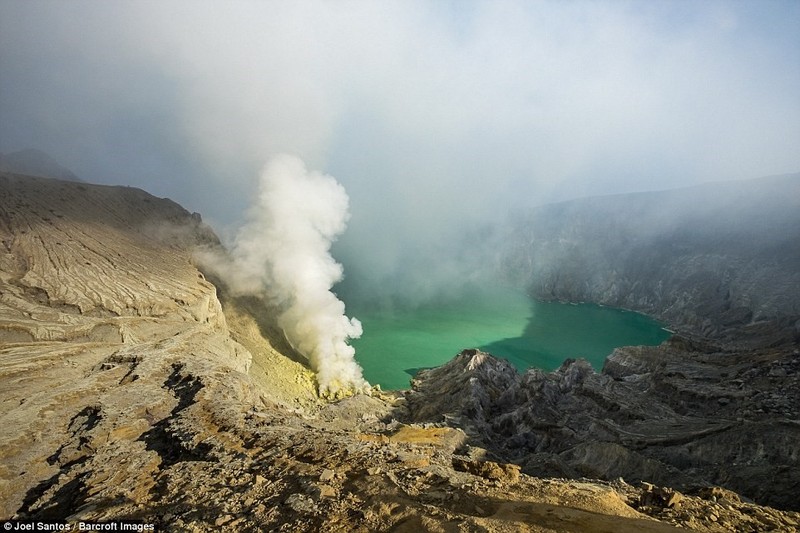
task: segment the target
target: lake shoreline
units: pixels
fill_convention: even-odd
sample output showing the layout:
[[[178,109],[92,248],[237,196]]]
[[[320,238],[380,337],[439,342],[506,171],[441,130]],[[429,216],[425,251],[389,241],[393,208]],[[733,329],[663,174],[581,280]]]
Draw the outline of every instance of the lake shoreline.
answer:
[[[526,291],[507,287],[490,287],[463,297],[410,309],[396,309],[381,311],[348,307],[364,326],[363,337],[352,342],[366,379],[386,390],[407,390],[414,370],[442,365],[463,349],[476,348],[507,360],[521,371],[534,367],[550,370],[557,368],[567,359],[586,358],[599,372],[606,357],[617,347],[632,345],[657,345],[671,336],[664,324],[638,312],[590,303],[561,302],[532,299]]]

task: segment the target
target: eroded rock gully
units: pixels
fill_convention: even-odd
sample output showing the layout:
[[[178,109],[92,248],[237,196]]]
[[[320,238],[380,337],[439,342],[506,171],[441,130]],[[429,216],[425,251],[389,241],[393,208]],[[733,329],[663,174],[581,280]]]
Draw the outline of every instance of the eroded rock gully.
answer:
[[[793,531],[800,523],[799,514],[748,503],[730,491],[707,485],[687,494],[667,487],[684,479],[664,474],[655,485],[568,478],[564,475],[612,475],[592,461],[576,461],[582,438],[605,432],[605,446],[629,450],[661,476],[667,464],[682,476],[710,465],[677,464],[647,451],[701,443],[688,457],[717,457],[713,439],[736,427],[771,431],[792,414],[797,402],[775,392],[777,386],[794,387],[795,361],[764,352],[761,366],[743,360],[727,385],[714,385],[714,355],[682,370],[707,387],[687,395],[675,369],[658,373],[659,359],[629,351],[615,355],[605,376],[594,374],[577,362],[553,374],[517,374],[484,354],[463,354],[443,369],[422,375],[414,393],[360,395],[329,405],[315,398],[313,377],[301,364],[286,357],[267,308],[254,300],[221,296],[192,263],[192,249],[198,245],[215,246],[217,240],[199,220],[173,203],[136,190],[25,177],[0,173],[0,404],[0,519],[73,521],[138,520],[168,531],[675,531],[680,527],[703,531]],[[722,411],[711,426],[701,423],[712,411],[692,416],[693,404],[706,398]],[[698,422],[654,431],[646,422],[664,415],[662,419]],[[793,465],[762,442],[763,463]],[[754,383],[760,383],[757,403],[745,403]],[[532,477],[543,464],[555,478]],[[541,445],[544,457],[522,451]],[[794,438],[794,426],[786,423],[786,439]],[[646,410],[647,394],[655,394],[651,410]],[[583,455],[596,459],[599,453],[591,449]]]

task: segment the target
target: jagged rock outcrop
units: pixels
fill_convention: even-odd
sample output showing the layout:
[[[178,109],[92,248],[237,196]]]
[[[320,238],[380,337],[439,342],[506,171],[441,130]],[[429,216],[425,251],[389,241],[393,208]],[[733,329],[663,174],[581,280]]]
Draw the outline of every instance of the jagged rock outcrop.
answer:
[[[641,311],[664,320],[681,334],[658,347],[621,347],[608,357],[602,373],[595,373],[586,361],[569,361],[551,374],[535,369],[518,376],[508,364],[479,353],[465,353],[439,369],[421,372],[408,401],[414,421],[455,421],[498,457],[521,464],[525,473],[643,480],[683,488],[712,483],[723,485],[765,504],[799,509],[800,410],[800,262],[800,173],[740,182],[715,183],[680,190],[589,198],[544,206],[517,220],[506,245],[505,267],[528,284],[532,295],[546,299],[593,302]]]
[[[640,311],[663,320],[694,335],[748,342],[741,329],[747,327],[760,329],[756,344],[780,342],[800,338],[800,224],[800,173],[738,182],[713,183],[677,190],[596,197],[546,205],[517,220],[506,243],[506,267],[525,282],[537,298],[570,301],[586,301]]]
[[[496,457],[522,465],[523,472],[536,476],[581,477],[643,481],[689,490],[708,485],[722,485],[764,504],[793,509],[800,508],[796,495],[800,488],[800,351],[775,350],[730,352],[675,339],[659,347],[622,347],[609,357],[603,372],[597,374],[586,360],[568,360],[554,373],[532,368],[521,375],[507,362],[474,350],[464,351],[443,367],[419,372],[407,401],[412,420],[419,422],[447,422],[463,429]]]

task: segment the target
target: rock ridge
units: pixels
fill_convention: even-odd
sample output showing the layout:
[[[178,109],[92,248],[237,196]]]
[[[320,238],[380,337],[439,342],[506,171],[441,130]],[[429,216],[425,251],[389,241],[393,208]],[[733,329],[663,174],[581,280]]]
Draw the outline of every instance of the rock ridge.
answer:
[[[684,334],[754,347],[779,343],[795,343],[800,335],[800,173],[733,182],[711,183],[685,189],[587,198],[543,206],[517,219],[505,239],[503,258],[508,273],[528,285],[534,297],[551,300],[596,303],[642,312],[665,321]]]
[[[641,480],[686,491],[719,484],[761,503],[785,509],[800,509],[796,495],[800,485],[800,377],[800,351],[764,351],[758,352],[686,351],[686,343],[674,339],[658,347],[629,347],[616,349],[600,374],[585,360],[568,360],[553,373],[533,368],[520,375],[510,363],[473,349],[465,351],[441,367],[420,372],[412,383],[407,403],[411,420],[420,423],[448,423],[462,429],[495,457],[521,465],[523,472],[534,476]]]

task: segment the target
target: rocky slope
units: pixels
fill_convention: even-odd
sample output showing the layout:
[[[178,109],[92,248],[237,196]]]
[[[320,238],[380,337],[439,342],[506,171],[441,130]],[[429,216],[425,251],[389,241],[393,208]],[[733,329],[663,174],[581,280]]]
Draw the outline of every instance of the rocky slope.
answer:
[[[586,301],[637,310],[662,319],[692,335],[719,338],[726,335],[740,342],[747,340],[742,328],[749,328],[763,340],[773,333],[777,342],[800,338],[800,272],[800,173],[738,182],[712,183],[686,189],[597,197],[544,206],[514,222],[505,266],[528,284],[535,297],[569,301]]]
[[[629,482],[648,482],[693,492],[717,484],[760,503],[786,509],[800,510],[800,376],[800,351],[725,352],[709,346],[696,346],[677,338],[659,347],[630,347],[618,349],[608,359],[602,373],[595,372],[586,360],[570,360],[551,374],[534,368],[520,375],[512,365],[482,352],[466,351],[447,364],[418,374],[407,403],[414,422],[444,422],[462,429],[497,459],[522,465],[522,471],[533,476],[612,479],[623,478]]]
[[[501,460],[514,462],[530,475],[603,478],[666,484],[686,491],[717,483],[760,503],[800,510],[800,306],[800,173],[742,182],[711,184],[682,190],[591,198],[546,206],[517,221],[509,241],[512,250],[505,255],[505,267],[526,282],[536,297],[568,301],[586,301],[638,310],[668,321],[679,334],[659,347],[620,347],[608,358],[601,374],[584,361],[568,361],[552,374],[533,369],[519,375],[511,365],[482,353],[465,352],[443,367],[419,373],[408,401],[412,419],[418,422],[446,422],[462,428]]]
[[[497,368],[502,380],[491,386],[465,371],[457,384],[478,393],[480,412],[455,413],[468,433],[444,423],[419,424],[412,421],[440,417],[433,399],[423,414],[418,396],[359,395],[330,405],[316,399],[313,377],[296,359],[276,328],[269,308],[255,298],[233,298],[211,283],[194,264],[192,252],[197,246],[217,246],[216,239],[198,218],[171,202],[131,188],[98,186],[0,173],[0,417],[5,431],[0,434],[0,519],[50,521],[136,520],[166,531],[676,531],[678,525],[700,531],[796,531],[800,515],[747,503],[728,491],[709,488],[692,495],[653,485],[533,477],[480,444],[493,421],[483,418],[504,394],[503,413],[522,422],[527,388],[500,364],[474,363],[472,369]],[[563,393],[581,388],[568,377]],[[618,432],[631,427],[617,421]],[[763,406],[776,404],[766,395]],[[519,416],[510,402],[514,394]]]

